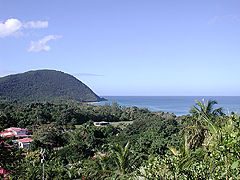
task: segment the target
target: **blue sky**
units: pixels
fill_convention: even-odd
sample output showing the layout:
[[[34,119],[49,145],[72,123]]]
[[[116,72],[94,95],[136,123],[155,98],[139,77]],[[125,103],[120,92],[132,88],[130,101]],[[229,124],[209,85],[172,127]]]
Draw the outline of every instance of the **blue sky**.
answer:
[[[72,74],[90,87],[99,95],[160,95],[240,95],[239,71],[240,63],[240,0],[203,0],[199,1],[185,0],[85,0],[20,0],[0,0],[0,77],[13,73],[18,73],[36,69],[55,69]]]

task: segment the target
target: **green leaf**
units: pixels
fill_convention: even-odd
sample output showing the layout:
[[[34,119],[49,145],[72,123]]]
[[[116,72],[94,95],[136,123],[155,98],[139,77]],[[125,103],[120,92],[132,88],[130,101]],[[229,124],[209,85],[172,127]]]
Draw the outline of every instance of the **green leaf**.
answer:
[[[236,169],[238,167],[239,163],[239,161],[236,161],[232,164],[231,169]]]
[[[169,148],[174,155],[177,156],[178,156],[178,152],[175,148],[171,146],[170,148],[169,146]]]

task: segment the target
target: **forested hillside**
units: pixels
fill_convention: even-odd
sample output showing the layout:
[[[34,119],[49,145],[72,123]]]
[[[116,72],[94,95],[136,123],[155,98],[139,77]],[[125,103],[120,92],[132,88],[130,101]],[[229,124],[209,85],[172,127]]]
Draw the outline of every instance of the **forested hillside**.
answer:
[[[94,101],[99,101],[102,99],[96,95],[92,90],[80,81],[74,77],[68,74],[59,71],[51,70],[39,70],[35,71],[31,71],[19,74],[11,75],[4,77],[0,78],[0,102],[42,102],[46,101],[51,102],[57,102],[66,101],[70,102],[75,101],[79,102]]]

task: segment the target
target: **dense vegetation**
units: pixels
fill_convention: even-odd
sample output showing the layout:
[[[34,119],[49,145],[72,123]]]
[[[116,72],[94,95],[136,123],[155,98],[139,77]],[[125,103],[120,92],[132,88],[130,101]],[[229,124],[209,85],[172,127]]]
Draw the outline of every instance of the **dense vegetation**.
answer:
[[[48,179],[237,179],[240,175],[240,131],[240,117],[233,113],[227,115],[223,114],[221,108],[214,109],[215,101],[197,101],[195,106],[190,111],[191,115],[177,117],[173,114],[161,112],[153,112],[144,108],[130,107],[121,107],[115,103],[111,105],[107,104],[104,106],[94,106],[86,104],[67,104],[33,103],[24,105],[12,104],[1,104],[0,109],[0,126],[3,128],[11,126],[16,126],[32,128],[34,132],[33,141],[29,155],[24,156],[22,151],[14,149],[1,148],[0,165],[10,172],[9,176],[14,179],[42,179],[42,166],[40,153],[41,147],[46,149],[44,165],[45,165],[45,178]],[[111,122],[126,121],[134,121],[126,127],[123,126],[115,127],[111,125],[104,127],[97,127],[93,125],[93,121],[107,121]],[[10,139],[4,139],[4,141],[10,143]],[[31,125],[40,124],[38,128]]]
[[[31,102],[36,101],[41,102],[46,101],[50,102],[63,101],[75,101],[79,102],[90,101],[99,101],[102,99],[96,95],[93,91],[80,81],[74,77],[68,74],[59,71],[51,70],[39,70],[35,71],[31,71],[19,74],[11,75],[4,77],[0,78],[0,102]]]

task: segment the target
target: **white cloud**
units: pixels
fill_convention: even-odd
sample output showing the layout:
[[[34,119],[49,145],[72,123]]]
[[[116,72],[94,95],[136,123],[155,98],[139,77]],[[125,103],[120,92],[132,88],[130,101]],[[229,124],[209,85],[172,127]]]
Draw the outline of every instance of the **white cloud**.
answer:
[[[25,32],[24,29],[32,29],[47,28],[48,26],[48,21],[29,21],[25,23],[24,23],[17,19],[11,18],[12,19],[8,19],[4,22],[1,22],[0,20],[0,38],[3,38],[9,36],[13,36],[17,37],[24,36]],[[29,52],[37,52],[44,51],[48,51],[52,48],[48,45],[45,44],[48,42],[48,41],[57,39],[61,37],[62,36],[54,35],[49,35],[37,41],[31,41],[30,46],[28,49]]]
[[[5,21],[5,23],[0,22],[0,37],[3,37],[1,38],[8,36],[13,35],[18,32],[21,28],[22,27],[22,23],[17,19],[9,19]]]
[[[24,28],[47,28],[48,26],[48,21],[30,21],[24,24]]]
[[[48,26],[48,21],[31,21],[24,23],[17,19],[11,18],[12,19],[8,19],[4,22],[0,22],[0,38],[5,38],[3,37],[11,36],[13,35],[18,36],[22,34],[24,34],[19,30],[24,29],[35,28],[33,29],[42,28],[47,28]]]
[[[31,41],[30,46],[28,49],[28,52],[37,52],[44,51],[48,51],[52,48],[48,45],[46,45],[47,42],[51,40],[54,40],[62,37],[58,35],[49,35],[47,36],[46,36],[43,38],[37,41]]]

